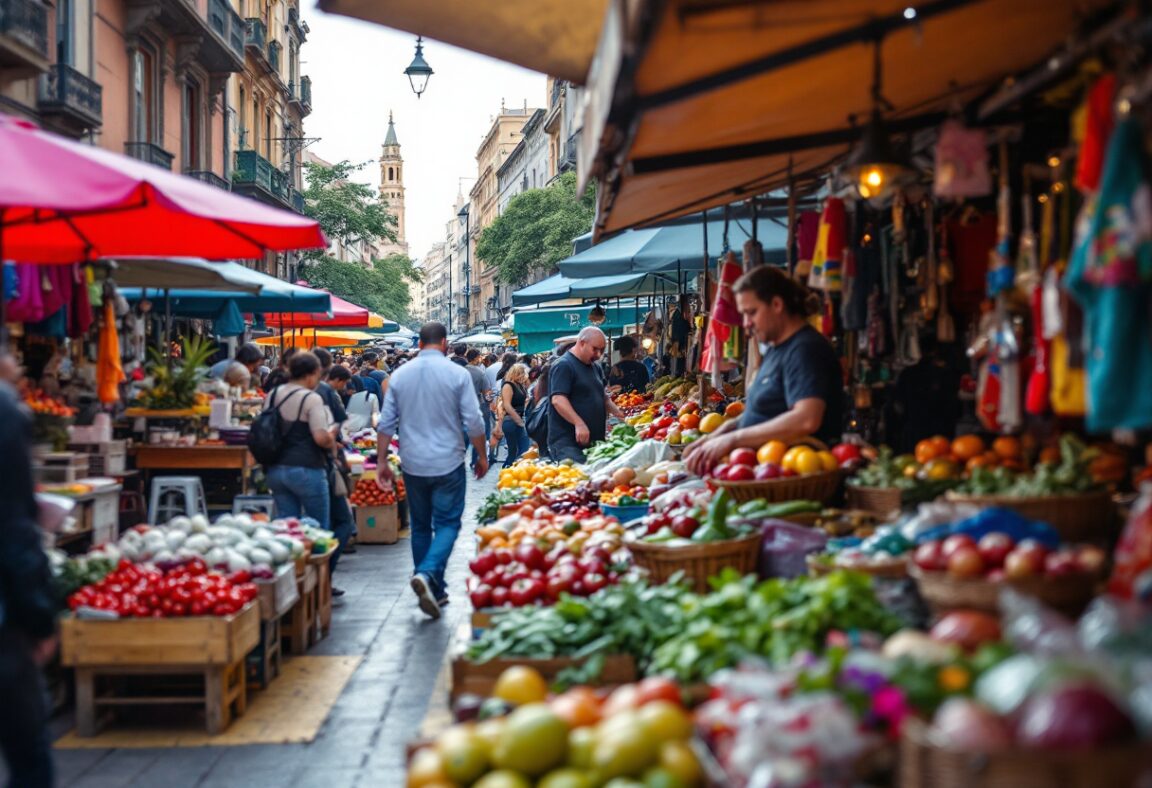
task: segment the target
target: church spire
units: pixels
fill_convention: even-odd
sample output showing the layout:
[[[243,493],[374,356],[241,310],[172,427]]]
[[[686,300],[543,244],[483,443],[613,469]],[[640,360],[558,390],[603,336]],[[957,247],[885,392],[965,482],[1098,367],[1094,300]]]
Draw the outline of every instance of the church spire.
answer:
[[[390,111],[389,116],[388,128],[384,144],[386,146],[399,146],[399,144],[394,125],[392,111]]]

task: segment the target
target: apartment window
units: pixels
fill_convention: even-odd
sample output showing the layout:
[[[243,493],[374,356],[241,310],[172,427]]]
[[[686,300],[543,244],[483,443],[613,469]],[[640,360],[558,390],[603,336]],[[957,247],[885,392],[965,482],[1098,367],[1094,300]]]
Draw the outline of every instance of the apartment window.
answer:
[[[295,95],[299,96],[298,63],[299,44],[294,40],[290,40],[289,45],[289,80],[295,91]]]
[[[56,61],[61,64],[74,65],[74,37],[72,31],[74,16],[73,0],[58,0],[56,7]]]
[[[272,110],[267,110],[265,117],[265,158],[271,161],[272,159]]]
[[[253,97],[252,104],[252,114],[251,129],[252,133],[251,148],[257,152],[259,149],[259,120],[260,116],[259,109],[259,105],[256,97]]]
[[[242,85],[239,89],[239,121],[238,125],[239,147],[242,151],[246,147],[247,133],[247,113],[246,92]]]
[[[203,169],[203,125],[204,115],[202,101],[202,90],[198,82],[189,78],[185,84],[183,102],[183,120],[184,136],[182,156],[185,169]]]
[[[133,51],[132,60],[132,130],[136,142],[156,143],[159,137],[159,100],[158,75],[156,69],[156,57],[152,49],[142,46]]]

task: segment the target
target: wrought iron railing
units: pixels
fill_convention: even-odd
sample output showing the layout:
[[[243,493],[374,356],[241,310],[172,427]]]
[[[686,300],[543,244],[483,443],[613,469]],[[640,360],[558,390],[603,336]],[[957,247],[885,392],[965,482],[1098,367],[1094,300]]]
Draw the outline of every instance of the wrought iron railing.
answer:
[[[129,156],[165,169],[171,170],[174,158],[174,154],[168,152],[158,145],[146,142],[126,142],[125,147],[125,153]]]
[[[67,114],[80,121],[88,128],[100,127],[102,120],[102,87],[96,82],[69,65],[53,64],[46,74],[41,75],[38,85],[37,105],[42,113],[51,114]]]
[[[214,172],[201,170],[187,170],[184,174],[188,176],[227,191],[231,191],[231,184],[224,178]]]
[[[49,38],[47,6],[37,0],[0,0],[0,35],[16,40],[34,50],[45,58],[49,56]]]

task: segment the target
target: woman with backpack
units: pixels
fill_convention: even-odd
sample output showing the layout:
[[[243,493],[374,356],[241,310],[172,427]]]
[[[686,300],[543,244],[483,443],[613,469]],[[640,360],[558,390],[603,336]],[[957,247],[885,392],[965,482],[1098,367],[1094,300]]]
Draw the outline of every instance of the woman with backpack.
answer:
[[[330,529],[330,495],[328,477],[329,461],[339,426],[331,426],[323,398],[315,391],[323,375],[320,362],[312,352],[297,352],[288,362],[288,382],[277,387],[265,401],[265,412],[275,409],[279,417],[279,445],[271,462],[264,463],[268,486],[274,497],[278,516],[283,517],[309,516],[317,521],[321,528]]]
[[[504,416],[501,426],[508,445],[508,454],[503,467],[509,467],[530,447],[530,441],[526,430],[525,417],[528,401],[528,369],[526,365],[518,363],[510,367],[504,376],[501,388],[501,403]]]

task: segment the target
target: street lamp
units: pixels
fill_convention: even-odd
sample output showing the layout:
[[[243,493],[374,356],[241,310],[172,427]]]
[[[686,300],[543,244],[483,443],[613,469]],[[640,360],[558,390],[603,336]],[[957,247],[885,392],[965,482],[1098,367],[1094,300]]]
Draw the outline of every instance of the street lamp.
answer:
[[[413,91],[419,99],[426,88],[430,76],[434,73],[423,57],[422,44],[422,37],[418,35],[414,59],[404,72],[408,76]]]
[[[458,213],[458,218],[464,225],[465,230],[464,234],[465,254],[462,270],[464,278],[465,311],[470,317],[470,292],[471,288],[470,281],[470,213],[468,204],[464,204]]]

